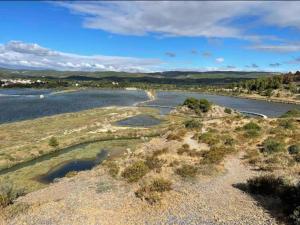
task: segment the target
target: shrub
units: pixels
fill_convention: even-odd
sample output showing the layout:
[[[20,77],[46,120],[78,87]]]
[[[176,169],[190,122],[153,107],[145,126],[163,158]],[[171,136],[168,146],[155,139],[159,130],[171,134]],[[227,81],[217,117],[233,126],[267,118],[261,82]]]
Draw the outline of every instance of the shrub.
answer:
[[[142,161],[138,161],[125,168],[122,174],[122,178],[123,177],[129,182],[136,182],[141,178],[147,174],[149,170],[148,166]]]
[[[166,161],[158,158],[159,157],[153,156],[148,156],[146,159],[145,163],[147,167],[151,170],[155,169],[159,171],[165,162]]]
[[[175,172],[179,175],[184,178],[193,178],[197,175],[198,169],[196,166],[184,164],[185,165],[183,165],[179,168],[177,168]]]
[[[296,207],[293,211],[293,212],[290,216],[290,217],[293,221],[295,225],[300,225],[300,206]]]
[[[111,174],[109,175],[115,178],[119,173],[120,168],[118,164],[116,162],[112,161],[109,161],[105,163],[105,165],[108,169],[108,173]]]
[[[229,136],[225,136],[224,139],[224,144],[226,145],[233,146],[235,142],[233,138]]]
[[[168,152],[168,148],[162,148],[164,149],[154,151],[152,155],[155,157],[156,156],[163,155],[161,154],[166,154]]]
[[[211,103],[206,99],[200,99],[199,102],[199,107],[202,112],[208,112],[211,108]]]
[[[261,127],[257,124],[253,122],[250,122],[246,124],[243,126],[244,131],[245,130],[253,130],[260,131],[261,129]]]
[[[285,183],[285,182],[282,178],[278,178],[273,175],[265,175],[263,176],[255,177],[248,180],[247,183],[248,188],[250,192],[254,194],[267,195],[275,195],[275,196],[283,190]]]
[[[193,110],[197,113],[199,113],[204,112],[202,113],[208,112],[211,108],[211,103],[206,99],[201,99],[199,100],[195,98],[191,97],[189,98],[188,98],[184,101],[183,105],[188,107],[189,108]]]
[[[24,191],[22,190],[18,190],[14,188],[11,182],[7,181],[4,182],[4,183],[0,185],[0,208],[3,207],[5,207],[13,203],[14,200],[20,196],[24,195]]]
[[[288,217],[293,220],[294,224],[299,224],[300,219],[299,215],[300,197],[300,182],[296,185],[291,184],[287,182],[282,178],[279,178],[272,175],[266,175],[264,176],[256,177],[248,180],[247,183],[248,190],[250,193],[264,195],[269,196],[280,199],[280,208],[284,214]]]
[[[189,98],[188,98],[184,101],[183,105],[188,107],[189,108],[194,110],[198,108],[199,106],[199,100],[195,98],[191,97]]]
[[[208,132],[201,134],[199,138],[199,141],[203,141],[202,142],[207,144],[210,145],[215,145],[219,143],[220,141],[220,140],[219,136],[212,132]]]
[[[230,114],[232,113],[232,110],[229,108],[225,108],[224,111],[225,113]]]
[[[256,138],[260,136],[260,132],[256,130],[246,130],[246,132],[244,134],[245,137],[248,138]]]
[[[270,154],[282,151],[284,150],[284,145],[276,140],[272,138],[270,138],[266,139],[263,143],[263,152]]]
[[[293,110],[290,110],[285,113],[281,116],[282,118],[295,117],[300,117],[300,110],[296,109],[291,109]]]
[[[285,120],[280,120],[279,125],[281,127],[287,129],[292,129],[294,126],[293,121],[289,119],[290,120],[283,119]]]
[[[141,199],[145,199],[149,204],[153,204],[159,202],[161,199],[161,193],[172,190],[172,184],[170,181],[163,178],[157,178],[152,181],[151,184],[142,186],[142,187],[138,189],[135,193],[136,197],[140,198]]]
[[[198,120],[194,120],[195,119],[191,120],[188,120],[184,122],[185,127],[190,129],[201,128],[202,126],[201,122]]]
[[[163,178],[158,178],[153,180],[150,186],[150,190],[152,191],[163,192],[172,190],[171,185],[172,187],[172,182]]]
[[[48,146],[54,147],[54,148],[59,146],[59,142],[58,141],[55,137],[51,137],[48,144],[50,145]]]
[[[180,130],[175,133],[171,133],[167,136],[167,140],[175,140],[182,141],[186,133],[186,131],[184,130]]]
[[[202,163],[205,164],[219,164],[224,158],[228,153],[232,152],[233,151],[228,148],[221,148],[213,147],[208,151],[204,153],[203,154],[203,158]]]
[[[294,154],[299,154],[300,152],[300,145],[292,145],[290,146],[289,146],[288,150],[289,154],[296,155]]]
[[[193,157],[197,157],[202,156],[202,153],[197,151],[194,149],[190,150],[189,145],[187,144],[183,144],[182,147],[177,150],[177,154],[181,155],[185,153],[189,156]]]

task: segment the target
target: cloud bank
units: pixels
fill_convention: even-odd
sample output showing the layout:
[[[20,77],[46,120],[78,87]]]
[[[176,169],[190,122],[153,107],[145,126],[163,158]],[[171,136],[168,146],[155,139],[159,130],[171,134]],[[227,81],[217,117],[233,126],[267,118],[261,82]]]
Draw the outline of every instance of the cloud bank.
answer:
[[[72,13],[79,14],[83,19],[83,26],[87,28],[104,30],[111,33],[127,35],[145,35],[153,33],[157,33],[163,36],[209,37],[236,38],[245,39],[257,41],[263,38],[275,38],[267,35],[251,33],[251,29],[260,26],[292,27],[300,30],[300,19],[299,15],[300,9],[300,4],[297,2],[270,2],[266,1],[254,2],[236,1],[232,2],[222,1],[215,2],[205,1],[201,2],[191,1],[179,2],[181,1],[141,2],[137,1],[127,2],[119,2],[115,1],[109,2],[85,2],[75,1],[73,2],[66,2],[54,3],[60,6],[70,9]],[[245,26],[239,26],[238,20],[242,19],[251,17],[251,20],[245,20]]]
[[[159,66],[162,62],[158,59],[137,58],[131,57],[107,56],[100,55],[88,56],[66,53],[45,48],[37,44],[27,43],[19,41],[11,41],[5,44],[0,44],[0,67],[30,69],[50,69],[59,70],[82,71],[115,71],[138,72],[145,72],[152,71],[152,68]]]

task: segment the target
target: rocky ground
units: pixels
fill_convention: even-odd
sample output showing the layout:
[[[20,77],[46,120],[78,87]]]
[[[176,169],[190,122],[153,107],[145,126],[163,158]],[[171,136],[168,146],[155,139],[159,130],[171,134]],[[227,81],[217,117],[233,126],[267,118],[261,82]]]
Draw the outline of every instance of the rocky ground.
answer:
[[[233,224],[254,225],[261,224],[265,225],[270,224],[279,224],[270,214],[257,204],[257,202],[244,192],[234,187],[235,184],[242,183],[248,178],[258,173],[251,170],[242,163],[240,154],[235,156],[229,156],[224,163],[224,172],[215,177],[198,177],[194,180],[186,181],[179,179],[174,182],[173,190],[167,194],[160,204],[155,205],[151,205],[135,197],[133,190],[137,188],[133,185],[129,184],[122,180],[117,180],[112,178],[100,167],[88,172],[82,172],[72,178],[65,178],[59,182],[54,184],[49,187],[27,195],[18,200],[19,204],[24,203],[31,205],[29,209],[13,218],[2,223],[11,225],[26,224],[38,225],[49,224],[136,224],[189,224],[218,225]],[[154,149],[157,142],[153,141],[150,146]],[[184,140],[191,142],[189,137]]]

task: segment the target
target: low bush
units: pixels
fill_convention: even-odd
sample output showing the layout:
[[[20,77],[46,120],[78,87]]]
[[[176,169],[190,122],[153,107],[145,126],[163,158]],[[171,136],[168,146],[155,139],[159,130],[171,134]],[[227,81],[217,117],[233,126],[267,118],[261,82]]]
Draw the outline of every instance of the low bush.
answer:
[[[184,165],[180,166],[182,167],[177,168],[175,172],[179,175],[184,178],[192,178],[196,177],[198,170],[198,168],[196,166],[184,164]]]
[[[155,157],[160,155],[165,154],[169,151],[168,148],[162,148],[164,149],[154,151],[152,155]]]
[[[148,166],[142,161],[138,161],[125,168],[123,172],[122,173],[122,177],[126,179],[129,182],[136,182],[141,178],[147,174],[149,170]]]
[[[156,178],[158,179],[154,179],[149,185],[145,185],[139,188],[135,193],[136,197],[141,198],[139,199],[145,200],[150,204],[154,204],[160,201],[161,199],[161,195],[164,191],[165,192],[172,190],[172,182],[163,178]]]
[[[147,167],[151,170],[152,170],[156,169],[154,170],[160,171],[161,168],[165,162],[165,160],[160,159],[156,156],[149,156],[147,157],[146,158],[145,163]]]
[[[281,117],[284,118],[296,117],[300,117],[300,110],[296,109],[291,109],[293,110],[290,110],[283,114]]]
[[[172,187],[172,182],[163,178],[158,178],[153,180],[150,186],[150,190],[152,191],[163,192],[172,190],[171,185]]]
[[[107,161],[104,165],[107,167],[108,171],[108,172],[111,176],[115,178],[119,174],[120,168],[119,166],[116,162],[112,161]]]
[[[250,193],[264,195],[275,195],[275,196],[283,190],[286,183],[282,178],[278,178],[273,175],[263,175],[265,176],[260,176],[252,178],[247,181],[247,186]]]
[[[244,131],[245,130],[253,130],[260,131],[261,129],[261,127],[257,124],[253,122],[250,122],[246,124],[243,126]]]
[[[233,146],[235,142],[235,140],[230,136],[225,136],[224,138],[223,136],[224,142],[225,145]]]
[[[167,139],[168,141],[173,140],[182,141],[186,133],[186,131],[184,130],[180,130],[175,133],[170,133],[167,137]]]
[[[213,146],[211,145],[215,145],[219,143],[220,141],[219,135],[218,135],[215,133],[210,131],[205,133],[204,133],[199,136],[199,141],[200,141],[207,144]]]
[[[279,126],[285,129],[293,129],[294,127],[294,125],[293,120],[287,119],[283,119],[285,120],[280,120],[279,122]]]
[[[287,218],[289,218],[294,225],[299,225],[300,218],[299,214],[300,198],[300,182],[296,185],[289,183],[282,178],[271,175],[266,175],[257,177],[247,180],[247,187],[249,192],[254,194],[258,194],[280,199],[281,208],[280,208]]]
[[[20,196],[24,195],[24,191],[23,190],[14,188],[13,184],[9,181],[5,181],[4,183],[0,185],[0,208],[6,207],[7,206],[13,203],[14,200]]]
[[[262,151],[265,153],[271,154],[274,153],[280,152],[284,150],[284,145],[280,142],[272,138],[267,138],[263,143],[263,147]]]
[[[232,113],[232,110],[229,108],[225,108],[224,111],[225,113],[230,114]]]
[[[213,147],[215,148],[212,148],[208,151],[203,153],[203,158],[201,162],[203,164],[219,164],[224,158],[226,154],[226,153],[223,148],[219,148]]]
[[[257,130],[252,129],[250,130],[246,130],[244,134],[244,137],[249,138],[255,138],[259,137],[261,133]]]
[[[51,137],[48,144],[50,145],[48,146],[54,147],[54,148],[59,146],[59,142],[58,141],[55,137]]]
[[[292,145],[288,147],[288,150],[289,154],[293,155],[298,154],[300,153],[300,145],[298,144],[294,145]]]
[[[185,153],[187,155],[193,157],[197,157],[202,156],[202,153],[198,151],[197,151],[194,149],[190,150],[189,145],[187,144],[183,144],[185,145],[181,145],[183,146],[177,150],[177,154],[181,155]]]
[[[192,119],[193,120],[188,120],[184,122],[185,127],[189,129],[201,128],[202,127],[202,123],[198,120]]]

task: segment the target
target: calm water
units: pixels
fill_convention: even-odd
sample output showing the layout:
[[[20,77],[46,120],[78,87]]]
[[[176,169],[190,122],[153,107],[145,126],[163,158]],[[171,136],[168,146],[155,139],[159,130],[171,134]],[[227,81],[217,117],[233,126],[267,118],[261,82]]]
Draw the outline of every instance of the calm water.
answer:
[[[23,89],[0,89],[0,123],[4,123],[30,119],[46,116],[69,112],[72,112],[99,107],[112,106],[130,106],[143,101],[147,100],[146,94],[142,91],[112,90],[106,90],[92,89],[66,93],[62,93],[54,94],[49,90]],[[300,109],[300,105],[295,105],[278,103],[274,103],[263,101],[242,99],[231,97],[212,95],[184,92],[158,92],[156,100],[146,104],[154,104],[168,106],[175,106],[182,103],[187,97],[205,98],[217,104],[242,111],[249,111],[264,114],[271,117],[276,117],[293,108],[297,108]],[[161,109],[161,113],[167,113],[170,109]],[[45,98],[40,98],[41,93]]]
[[[72,171],[80,171],[89,170],[93,168],[93,167],[102,163],[102,161],[106,159],[108,155],[108,151],[106,150],[101,150],[101,151],[97,156],[95,159],[77,160],[68,161],[62,164],[51,170],[47,173],[38,177],[38,181],[42,182],[43,183],[49,183],[53,182],[56,178],[61,178],[65,176],[68,173]]]
[[[300,105],[296,105],[270,102],[255,100],[236,98],[227,96],[223,96],[203,94],[187,92],[158,92],[156,100],[146,104],[152,105],[152,104],[156,105],[175,106],[182,104],[187,97],[204,98],[216,104],[226,107],[232,108],[241,111],[247,111],[251,112],[260,113],[268,116],[269,117],[276,117],[281,115],[287,111],[294,108],[300,109]],[[170,109],[161,109],[161,113],[167,113]]]
[[[157,119],[152,116],[148,115],[138,115],[136,116],[130,117],[116,122],[116,125],[120,126],[133,127],[149,127],[157,125],[161,123],[161,120]]]
[[[36,118],[44,116],[48,116],[62,113],[73,112],[99,107],[112,106],[114,105],[119,106],[129,106],[139,102],[147,100],[147,95],[142,91],[108,90],[97,90],[93,89],[74,92],[53,94],[48,90],[17,89],[10,89],[6,90],[0,89],[0,105],[1,109],[0,114],[0,123],[5,123]],[[44,98],[39,98],[42,93]]]

